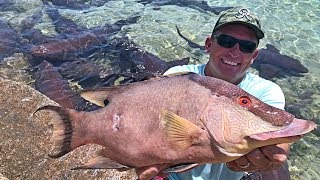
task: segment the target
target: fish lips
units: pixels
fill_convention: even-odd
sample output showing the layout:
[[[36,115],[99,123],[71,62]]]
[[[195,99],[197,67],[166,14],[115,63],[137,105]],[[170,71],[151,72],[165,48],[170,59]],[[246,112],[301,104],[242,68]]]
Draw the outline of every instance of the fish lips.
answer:
[[[279,138],[287,137],[298,136],[305,134],[311,131],[316,128],[317,124],[311,121],[304,120],[300,119],[294,118],[292,122],[289,123],[279,130],[260,133],[254,134],[249,136],[250,138],[263,141],[265,140]]]

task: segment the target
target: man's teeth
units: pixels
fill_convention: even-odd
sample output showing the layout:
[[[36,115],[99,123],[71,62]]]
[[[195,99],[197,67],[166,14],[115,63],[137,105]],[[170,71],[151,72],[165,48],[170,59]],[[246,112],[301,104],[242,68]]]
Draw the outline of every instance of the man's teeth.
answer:
[[[226,64],[227,64],[235,66],[239,64],[231,61],[225,60],[222,61]]]

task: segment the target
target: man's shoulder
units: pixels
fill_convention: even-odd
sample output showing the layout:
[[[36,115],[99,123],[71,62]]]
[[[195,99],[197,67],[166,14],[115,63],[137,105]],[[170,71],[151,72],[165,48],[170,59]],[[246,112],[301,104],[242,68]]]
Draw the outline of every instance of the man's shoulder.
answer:
[[[164,74],[165,75],[181,72],[191,72],[199,74],[202,74],[203,76],[205,64],[197,64],[195,65],[187,65],[175,66],[167,70]]]
[[[258,86],[255,88],[259,87],[264,88],[268,87],[273,88],[279,88],[279,86],[275,83],[269,80],[263,78],[255,74],[251,73],[248,72],[245,77],[244,81],[241,82],[242,86],[250,85],[251,86]]]
[[[242,89],[266,103],[273,106],[278,108],[283,109],[285,104],[285,98],[283,92],[280,87],[280,86],[273,82],[260,77],[257,75],[251,73],[247,73],[245,78],[239,85]]]

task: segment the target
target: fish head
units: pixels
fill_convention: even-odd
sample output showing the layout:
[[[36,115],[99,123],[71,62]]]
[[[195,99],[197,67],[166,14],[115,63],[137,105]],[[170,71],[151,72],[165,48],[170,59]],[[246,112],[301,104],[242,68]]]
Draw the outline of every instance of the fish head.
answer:
[[[215,146],[223,153],[230,157],[236,157],[241,156],[259,147],[265,146],[273,144],[290,143],[297,141],[302,137],[301,135],[308,133],[317,126],[314,122],[306,120],[294,118],[294,116],[283,110],[275,108],[265,104],[265,108],[269,107],[269,111],[262,112],[261,105],[257,107],[258,109],[255,114],[232,100],[224,96],[218,96],[211,99],[211,105],[208,106],[204,123],[207,129],[209,135],[213,141]],[[288,119],[285,121],[281,121],[281,123],[274,120],[282,118]],[[245,100],[250,100],[247,96]],[[244,97],[240,97],[239,99],[244,99]]]
[[[210,90],[212,95],[206,108],[204,123],[209,135],[215,141],[213,141],[220,151],[230,156],[240,156],[247,153],[256,148],[273,144],[289,143],[294,142],[301,138],[301,135],[308,133],[316,127],[315,122],[295,118],[293,115],[281,109],[269,105],[265,103],[236,86],[225,81],[210,77],[193,76],[191,78],[199,84]]]

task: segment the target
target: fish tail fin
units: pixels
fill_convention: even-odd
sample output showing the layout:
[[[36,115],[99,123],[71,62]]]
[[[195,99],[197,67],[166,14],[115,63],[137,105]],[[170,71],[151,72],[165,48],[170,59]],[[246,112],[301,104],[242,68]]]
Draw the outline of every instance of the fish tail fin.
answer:
[[[62,156],[68,153],[83,144],[79,141],[75,141],[74,132],[74,127],[73,123],[74,115],[75,110],[65,108],[58,106],[47,105],[47,106],[40,107],[40,108],[35,111],[35,113],[42,110],[48,110],[52,112],[53,112],[53,118],[52,122],[54,130],[53,133],[54,149],[47,155],[52,158],[57,158]]]

